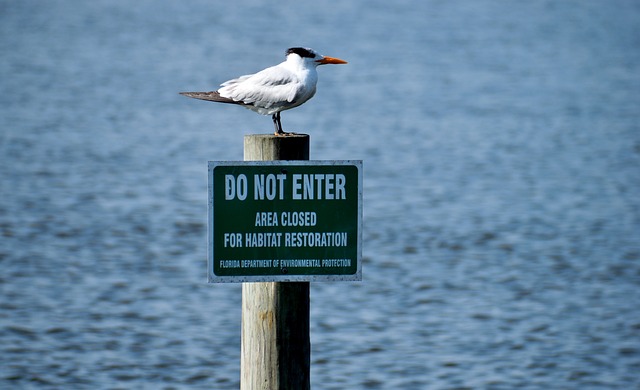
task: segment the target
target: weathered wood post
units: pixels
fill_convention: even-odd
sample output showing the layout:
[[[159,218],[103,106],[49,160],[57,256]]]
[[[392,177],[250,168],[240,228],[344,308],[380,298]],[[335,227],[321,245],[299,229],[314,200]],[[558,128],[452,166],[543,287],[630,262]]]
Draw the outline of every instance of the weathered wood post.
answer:
[[[277,390],[282,389],[301,390],[310,389],[309,282],[260,282],[256,283],[243,283],[242,294],[241,385],[241,390]],[[289,160],[309,160],[309,136],[304,134],[297,134],[288,136],[262,135],[247,135],[244,139],[244,161]]]

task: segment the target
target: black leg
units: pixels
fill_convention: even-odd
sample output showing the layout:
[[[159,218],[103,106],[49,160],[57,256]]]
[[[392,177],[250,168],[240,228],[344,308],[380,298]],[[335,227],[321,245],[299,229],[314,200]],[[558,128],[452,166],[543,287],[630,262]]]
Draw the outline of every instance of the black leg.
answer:
[[[272,119],[274,124],[275,130],[275,135],[282,135],[284,134],[280,120],[280,112],[278,112],[272,115]]]

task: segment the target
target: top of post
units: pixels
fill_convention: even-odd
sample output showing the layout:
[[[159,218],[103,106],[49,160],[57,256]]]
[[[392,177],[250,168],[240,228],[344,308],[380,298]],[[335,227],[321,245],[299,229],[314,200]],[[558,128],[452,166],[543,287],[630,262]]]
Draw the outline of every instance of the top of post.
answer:
[[[293,160],[309,160],[309,152],[310,138],[308,134],[288,134],[284,136],[277,136],[273,134],[253,134],[244,136],[244,161],[251,161]]]

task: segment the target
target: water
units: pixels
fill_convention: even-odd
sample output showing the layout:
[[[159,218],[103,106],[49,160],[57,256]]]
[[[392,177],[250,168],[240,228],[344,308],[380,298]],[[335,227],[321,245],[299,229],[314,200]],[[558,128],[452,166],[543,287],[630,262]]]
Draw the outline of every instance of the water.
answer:
[[[240,336],[240,286],[206,284],[206,160],[242,160],[242,134],[271,132],[271,119],[241,109],[182,98],[177,91],[211,89],[227,79],[279,62],[286,47],[302,45],[348,60],[350,65],[321,67],[318,95],[309,103],[283,115],[284,130],[310,133],[312,159],[363,159],[365,168],[364,280],[360,283],[314,283],[311,287],[312,388],[323,389],[628,389],[640,386],[640,71],[640,6],[634,1],[533,1],[519,4],[496,1],[345,1],[338,4],[284,2],[152,1],[4,1],[0,2],[0,354],[0,387],[27,389],[72,388],[233,389],[239,386]]]

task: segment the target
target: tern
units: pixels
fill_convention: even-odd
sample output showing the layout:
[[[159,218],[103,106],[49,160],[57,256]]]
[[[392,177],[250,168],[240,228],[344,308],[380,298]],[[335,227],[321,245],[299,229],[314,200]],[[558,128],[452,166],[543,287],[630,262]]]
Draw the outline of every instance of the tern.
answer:
[[[246,75],[224,82],[217,91],[205,92],[181,92],[180,94],[189,97],[204,100],[224,103],[237,104],[263,115],[272,115],[276,136],[287,135],[283,132],[279,112],[299,106],[313,97],[315,93],[318,77],[316,68],[320,65],[329,64],[346,64],[347,62],[342,59],[321,55],[309,48],[295,47],[286,50],[286,60],[279,64],[265,69],[254,74]]]

